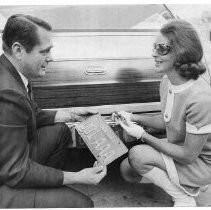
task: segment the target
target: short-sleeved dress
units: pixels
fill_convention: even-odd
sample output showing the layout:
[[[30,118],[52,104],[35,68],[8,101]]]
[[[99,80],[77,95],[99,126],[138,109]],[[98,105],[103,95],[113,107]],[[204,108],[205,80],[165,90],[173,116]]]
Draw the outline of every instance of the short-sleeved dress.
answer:
[[[200,187],[211,183],[211,88],[201,76],[196,80],[190,80],[182,85],[176,86],[172,85],[167,76],[164,76],[161,82],[160,89],[161,105],[161,109],[166,125],[167,141],[179,145],[184,145],[186,133],[197,135],[200,141],[201,134],[207,134],[208,136],[207,140],[198,158],[192,164],[182,164],[162,153],[161,153],[166,165],[167,171],[170,179],[188,194],[194,196],[198,195]]]

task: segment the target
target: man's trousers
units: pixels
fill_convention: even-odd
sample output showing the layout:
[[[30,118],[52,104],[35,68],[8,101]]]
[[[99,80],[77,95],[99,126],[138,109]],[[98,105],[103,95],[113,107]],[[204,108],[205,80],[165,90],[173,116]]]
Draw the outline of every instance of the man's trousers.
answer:
[[[80,192],[73,189],[69,187],[63,186],[56,188],[50,188],[16,189],[4,185],[0,186],[0,208],[63,208],[86,207],[93,207],[93,203],[89,197]],[[58,123],[51,126],[47,126],[43,127],[38,130],[38,141],[30,143],[31,159],[43,165],[44,165],[60,169],[63,169],[65,161],[67,146],[71,141],[71,134],[69,128],[63,123]]]

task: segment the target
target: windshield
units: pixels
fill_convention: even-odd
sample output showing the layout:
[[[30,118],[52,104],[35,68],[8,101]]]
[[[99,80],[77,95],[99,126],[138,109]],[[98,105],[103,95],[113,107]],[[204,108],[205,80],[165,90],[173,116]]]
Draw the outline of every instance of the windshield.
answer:
[[[165,23],[168,19],[172,18],[172,14],[169,12],[165,6],[161,4],[157,5],[153,4],[145,4],[141,5],[59,5],[53,5],[45,6],[47,5],[33,6],[30,5],[26,6],[0,6],[0,30],[2,30],[8,18],[9,17],[14,14],[20,13],[33,15],[42,18],[50,23],[55,31],[116,31],[114,30],[122,31],[144,29],[159,29],[161,25]]]

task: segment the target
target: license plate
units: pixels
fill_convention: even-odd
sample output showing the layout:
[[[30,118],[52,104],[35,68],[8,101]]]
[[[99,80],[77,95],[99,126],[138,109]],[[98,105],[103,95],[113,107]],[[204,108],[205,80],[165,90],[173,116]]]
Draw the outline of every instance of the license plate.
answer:
[[[128,149],[107,123],[106,122],[100,114],[99,114],[91,116],[84,121],[76,125],[76,129],[88,147],[99,163],[103,165],[107,165],[124,154],[128,152]]]

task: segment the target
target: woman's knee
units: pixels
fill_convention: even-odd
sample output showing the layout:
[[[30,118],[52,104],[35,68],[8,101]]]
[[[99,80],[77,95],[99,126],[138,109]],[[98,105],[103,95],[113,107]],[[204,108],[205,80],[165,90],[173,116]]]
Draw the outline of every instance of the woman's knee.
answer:
[[[123,160],[120,166],[120,169],[121,175],[125,181],[126,180],[128,182],[134,183],[135,181],[135,183],[140,181],[141,179],[140,175],[135,171],[133,170],[135,169],[132,169],[128,161],[128,158],[125,158],[127,159]]]
[[[121,175],[123,178],[125,180],[129,182],[132,182],[132,179],[129,172],[131,167],[130,166],[128,162],[128,158],[127,158],[125,159],[124,159],[120,165],[120,171]]]
[[[137,145],[139,146],[134,146],[129,152],[128,156],[128,160],[131,167],[140,174],[145,173],[152,168],[154,156],[155,151],[151,146],[147,145]]]

